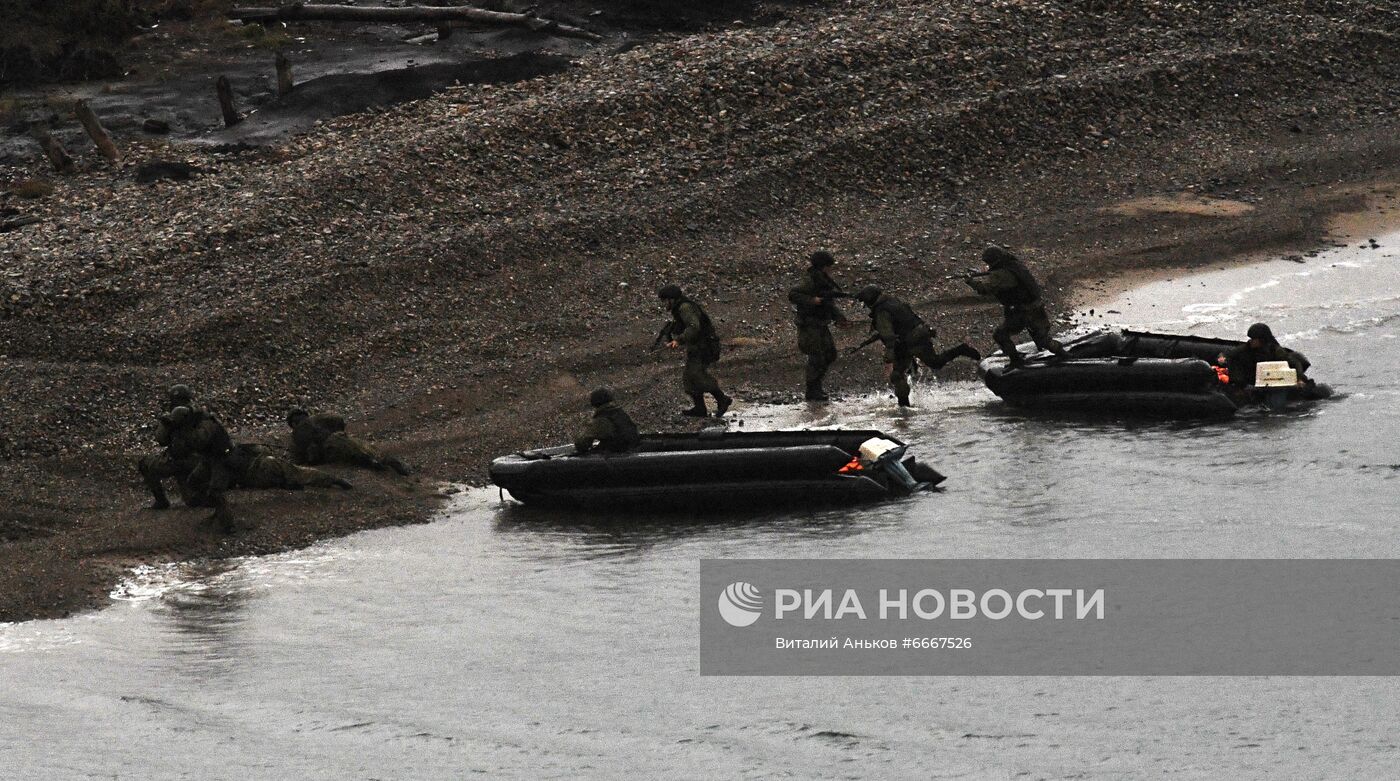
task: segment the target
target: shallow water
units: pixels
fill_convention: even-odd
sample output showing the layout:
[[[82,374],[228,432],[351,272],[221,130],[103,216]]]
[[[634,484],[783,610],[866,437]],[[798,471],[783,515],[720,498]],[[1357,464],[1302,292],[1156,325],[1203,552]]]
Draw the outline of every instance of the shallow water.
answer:
[[[762,514],[707,521],[578,522],[500,506],[493,490],[468,491],[434,524],[366,533],[295,553],[229,564],[148,568],[134,574],[108,610],[68,620],[0,626],[0,664],[7,686],[0,698],[0,778],[457,778],[473,773],[526,778],[635,775],[684,777],[1221,777],[1394,777],[1400,684],[1387,678],[700,678],[697,673],[697,561],[703,557],[1396,557],[1395,510],[1400,504],[1400,395],[1393,378],[1400,369],[1400,234],[1375,249],[1332,249],[1302,264],[1279,261],[1150,284],[1083,319],[1231,337],[1261,318],[1314,362],[1314,375],[1344,392],[1340,399],[1285,415],[1249,414],[1227,424],[1119,423],[1032,419],[1004,408],[979,385],[923,383],[911,415],[880,395],[845,400],[818,414],[793,406],[744,410],[744,426],[877,426],[906,437],[949,478],[946,491],[859,510]]]

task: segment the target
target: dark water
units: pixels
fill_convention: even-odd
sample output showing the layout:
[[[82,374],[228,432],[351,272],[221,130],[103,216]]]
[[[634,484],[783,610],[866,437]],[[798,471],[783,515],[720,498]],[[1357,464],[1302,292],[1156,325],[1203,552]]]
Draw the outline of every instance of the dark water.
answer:
[[[1400,482],[1400,314],[1400,235],[1381,238],[1382,248],[1333,250],[1301,265],[1283,261],[1152,284],[1107,307],[1116,322],[1232,337],[1260,318],[1313,360],[1315,375],[1345,391],[1343,398],[1295,414],[1246,416],[1226,425],[1124,424],[1034,420],[1003,409],[978,385],[925,383],[909,416],[880,396],[843,401],[819,416],[798,407],[748,409],[744,427],[816,425],[877,426],[900,433],[949,476],[948,491],[861,510],[765,515],[707,523],[559,524],[498,506],[494,490],[468,492],[439,523],[367,533],[304,551],[213,568],[189,565],[136,572],[109,610],[71,620],[1,626],[0,778],[457,778],[475,774],[515,777],[972,777],[1381,778],[1397,775],[1400,682],[1383,678],[759,678],[700,678],[697,673],[697,561],[702,557],[1396,557]]]

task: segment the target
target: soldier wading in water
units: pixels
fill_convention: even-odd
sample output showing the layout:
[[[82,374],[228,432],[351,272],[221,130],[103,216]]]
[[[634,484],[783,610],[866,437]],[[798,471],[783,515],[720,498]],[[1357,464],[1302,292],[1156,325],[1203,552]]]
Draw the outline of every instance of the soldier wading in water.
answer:
[[[888,370],[888,382],[893,385],[900,407],[911,407],[908,374],[918,360],[935,372],[957,357],[966,357],[974,361],[980,360],[980,353],[970,345],[964,343],[940,353],[935,350],[932,341],[937,332],[925,324],[909,305],[874,286],[868,286],[857,292],[856,297],[870,309],[872,336],[882,342],[885,348],[884,362]]]
[[[823,380],[830,367],[837,359],[837,349],[829,326],[833,323],[842,328],[853,326],[836,305],[836,299],[850,296],[844,293],[831,276],[829,270],[835,263],[834,255],[826,251],[816,251],[809,256],[809,268],[804,271],[798,284],[789,291],[788,298],[794,307],[799,349],[807,358],[805,370],[805,399],[809,401],[827,401],[828,397],[823,388]]]
[[[732,398],[724,393],[709,370],[710,366],[717,362],[720,354],[720,341],[711,320],[699,305],[685,296],[677,285],[665,285],[658,290],[658,296],[668,307],[672,320],[662,332],[669,348],[676,349],[684,346],[686,357],[682,380],[683,389],[695,405],[680,414],[696,417],[706,417],[708,413],[704,397],[708,392],[716,402],[715,417],[723,416],[733,402]]]

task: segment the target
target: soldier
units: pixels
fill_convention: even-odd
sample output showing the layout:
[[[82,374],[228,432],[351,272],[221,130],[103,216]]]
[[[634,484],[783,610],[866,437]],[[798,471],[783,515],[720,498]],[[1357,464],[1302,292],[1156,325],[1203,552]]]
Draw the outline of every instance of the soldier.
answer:
[[[294,409],[289,413],[287,421],[292,433],[294,459],[302,465],[343,464],[381,471],[390,469],[403,476],[410,474],[410,470],[397,458],[380,453],[375,447],[345,433],[343,417],[324,413],[313,416],[301,409]]]
[[[626,452],[635,448],[640,442],[641,437],[637,427],[628,414],[616,402],[611,389],[599,388],[590,393],[590,403],[594,410],[592,421],[589,426],[575,441],[576,453],[585,454],[594,450],[616,453]]]
[[[983,260],[990,271],[965,278],[966,283],[981,295],[994,297],[1003,305],[1004,323],[993,332],[993,339],[1007,356],[1013,368],[1023,366],[1025,361],[1011,337],[1024,330],[1029,333],[1037,347],[1051,352],[1061,359],[1068,357],[1063,347],[1050,334],[1051,324],[1041,299],[1041,288],[1027,267],[1016,257],[1001,247],[991,246],[984,251]]]
[[[798,284],[789,290],[788,299],[794,305],[799,349],[807,358],[805,370],[805,399],[809,401],[828,401],[822,386],[823,379],[832,363],[837,359],[837,350],[829,325],[834,322],[838,327],[847,328],[853,326],[836,305],[836,298],[848,297],[830,275],[829,268],[835,264],[834,256],[828,251],[816,251],[809,256],[809,268],[805,270]]]
[[[210,518],[226,533],[236,532],[236,525],[226,503],[225,493],[232,484],[235,470],[231,461],[233,445],[226,429],[216,417],[205,411],[179,407],[171,413],[173,419],[181,409],[188,419],[185,425],[176,431],[175,436],[183,436],[186,448],[197,456],[198,462],[188,478],[191,493],[186,502],[191,506],[207,506],[215,509]]]
[[[301,490],[307,487],[334,487],[349,491],[354,487],[350,482],[320,470],[296,465],[270,454],[266,447],[252,444],[235,445],[230,462],[234,468],[233,485],[238,488]]]
[[[1269,326],[1263,323],[1254,323],[1247,331],[1248,341],[1243,345],[1230,351],[1225,357],[1231,385],[1246,387],[1255,385],[1257,363],[1273,361],[1286,361],[1296,372],[1299,386],[1311,383],[1305,376],[1310,364],[1306,357],[1299,352],[1282,347],[1275,338]]]
[[[191,495],[187,480],[199,462],[198,456],[190,450],[185,430],[189,427],[193,412],[188,406],[178,405],[160,415],[155,439],[163,448],[161,453],[141,457],[136,465],[154,499],[151,510],[164,510],[171,506],[162,481],[169,478],[175,478],[181,498],[189,505]],[[171,392],[166,400],[175,396]],[[174,390],[185,386],[175,386]]]
[[[683,391],[693,400],[694,406],[680,414],[695,417],[706,417],[708,413],[704,397],[706,393],[712,395],[716,403],[715,417],[722,417],[734,400],[721,390],[717,382],[707,369],[718,360],[720,353],[720,342],[711,320],[699,305],[685,296],[677,285],[665,285],[658,290],[658,297],[665,302],[673,319],[664,334],[670,338],[666,345],[674,350],[684,345],[687,354],[682,380]]]
[[[885,347],[884,361],[888,369],[888,381],[894,387],[899,406],[910,407],[908,375],[916,359],[935,371],[957,357],[966,357],[974,361],[980,360],[980,353],[966,342],[941,353],[935,351],[932,340],[937,333],[925,324],[909,305],[892,296],[886,295],[877,286],[866,286],[855,297],[870,308],[873,334]]]

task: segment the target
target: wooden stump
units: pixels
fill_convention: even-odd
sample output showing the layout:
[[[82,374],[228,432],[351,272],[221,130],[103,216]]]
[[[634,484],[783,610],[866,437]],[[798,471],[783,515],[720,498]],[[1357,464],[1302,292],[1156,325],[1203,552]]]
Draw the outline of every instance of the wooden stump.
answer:
[[[61,173],[71,173],[74,168],[73,160],[60,143],[50,135],[47,126],[41,123],[36,123],[31,128],[31,134],[40,145],[46,156],[53,166],[55,170]]]
[[[221,76],[216,80],[216,90],[226,128],[231,127],[239,123],[243,118],[234,108],[232,88],[227,76]]]
[[[292,92],[294,85],[290,62],[284,52],[278,50],[275,61],[277,76],[277,93],[280,98]]]
[[[115,164],[120,163],[121,155],[118,149],[96,115],[85,100],[78,100],[75,104],[74,113],[100,152],[110,163]]]

